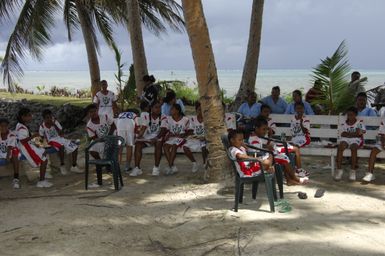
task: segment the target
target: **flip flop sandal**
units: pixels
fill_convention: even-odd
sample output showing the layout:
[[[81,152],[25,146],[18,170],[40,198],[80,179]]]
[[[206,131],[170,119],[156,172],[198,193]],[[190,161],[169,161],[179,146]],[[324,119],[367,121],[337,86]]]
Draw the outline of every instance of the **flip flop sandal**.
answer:
[[[291,211],[292,209],[293,208],[289,205],[283,205],[280,207],[279,208],[278,212],[281,213],[286,213]]]
[[[300,192],[298,194],[298,198],[303,199],[307,199],[308,197],[306,193]]]
[[[323,197],[324,193],[325,193],[325,189],[317,189],[315,195],[314,196],[315,198],[319,198]]]
[[[274,202],[274,204],[276,207],[284,205],[290,205],[288,201],[284,199],[279,199],[278,201]]]

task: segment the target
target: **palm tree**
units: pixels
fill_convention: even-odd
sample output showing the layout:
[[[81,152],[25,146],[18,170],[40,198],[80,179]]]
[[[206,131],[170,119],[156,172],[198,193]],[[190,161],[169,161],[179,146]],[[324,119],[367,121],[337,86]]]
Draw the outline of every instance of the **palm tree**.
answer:
[[[63,10],[64,19],[68,32],[68,39],[72,40],[72,31],[81,28],[86,46],[93,94],[98,90],[100,79],[100,72],[97,54],[99,50],[99,46],[96,33],[97,28],[106,40],[107,44],[111,46],[113,42],[112,31],[112,19],[116,22],[127,24],[127,5],[123,4],[121,0],[100,1],[94,0],[87,1],[77,0],[29,0],[25,1],[19,0],[2,0],[0,3],[0,23],[2,18],[9,18],[10,14],[15,12],[21,8],[21,10],[13,32],[10,37],[7,47],[5,56],[1,66],[4,81],[8,86],[9,90],[13,91],[13,84],[16,78],[22,77],[23,71],[19,60],[24,58],[28,50],[31,56],[39,60],[42,58],[42,51],[51,41],[50,32],[54,25],[54,17],[58,12]],[[157,35],[165,30],[162,20],[171,27],[178,27],[183,22],[173,8],[164,5],[173,0],[140,0],[140,12],[142,23]]]
[[[348,78],[350,71],[350,66],[347,57],[348,53],[345,41],[343,41],[331,57],[326,57],[317,67],[313,69],[313,75],[314,81],[316,81],[320,84],[322,95],[319,99],[311,103],[314,104],[322,104],[325,108],[325,112],[330,115],[334,114],[338,114],[346,110],[346,108],[354,104],[354,92],[350,92]]]
[[[140,17],[140,13],[138,0],[127,0],[128,20],[128,29],[130,36],[132,54],[133,58],[135,77],[139,79],[136,79],[137,96],[141,96],[144,86],[144,82],[141,78],[148,74],[147,61],[145,53],[143,38]]]
[[[221,91],[219,86],[216,66],[209,33],[203,11],[201,0],[182,0],[183,11],[186,24],[186,29],[189,37],[196,73],[199,88],[200,102],[201,102],[208,145],[209,157],[208,156],[209,166],[205,174],[205,179],[209,181],[218,181],[229,176],[223,170],[228,169],[226,165],[227,164],[226,155],[224,148],[221,142],[221,135],[225,133],[224,118],[224,111],[221,100]]]
[[[126,0],[127,16],[127,26],[130,37],[132,55],[133,57],[134,69],[136,80],[137,96],[141,95],[145,84],[141,78],[148,73],[147,61],[145,53],[142,31],[141,24],[142,23],[148,28],[157,34],[161,31],[165,31],[166,27],[162,24],[156,15],[147,16],[151,21],[151,23],[145,20],[141,19],[141,11],[156,12],[170,27],[176,31],[181,31],[184,26],[183,20],[180,16],[181,7],[175,0],[149,0],[145,1],[135,0]]]
[[[250,28],[249,35],[248,45],[245,63],[244,65],[242,78],[240,86],[234,102],[233,102],[231,107],[235,112],[241,104],[243,100],[247,97],[248,92],[254,92],[255,90],[256,79],[260,52],[263,18],[264,0],[253,0],[253,4],[252,8]]]

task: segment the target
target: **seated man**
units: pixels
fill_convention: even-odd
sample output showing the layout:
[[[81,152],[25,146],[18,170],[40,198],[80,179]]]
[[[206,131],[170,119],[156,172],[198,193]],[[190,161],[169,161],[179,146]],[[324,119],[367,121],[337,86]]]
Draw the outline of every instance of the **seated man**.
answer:
[[[272,88],[271,95],[266,97],[261,100],[262,102],[270,107],[271,111],[271,113],[276,114],[284,114],[286,110],[287,106],[287,104],[284,99],[280,97],[280,87],[278,86],[276,86]]]
[[[377,142],[375,146],[372,150],[370,156],[368,166],[368,171],[363,178],[364,183],[365,182],[371,182],[375,180],[375,176],[373,173],[377,155],[383,151],[385,150],[385,127],[384,122],[381,122],[381,124],[378,133],[378,138]]]
[[[304,114],[307,115],[314,115],[314,112],[310,104],[302,99],[302,93],[300,90],[296,90],[292,92],[293,103],[289,104],[285,112],[285,114],[289,114],[294,115],[295,113],[295,104],[298,103],[303,103],[305,110]]]
[[[374,109],[367,107],[367,96],[365,92],[361,92],[357,94],[356,99],[356,107],[358,111],[358,115],[356,116],[371,116],[375,117],[379,115],[377,113]]]
[[[252,93],[249,93],[247,98],[245,102],[239,107],[238,112],[242,114],[243,116],[241,122],[242,126],[246,133],[251,133],[254,129],[254,125],[255,119],[259,116],[260,112],[260,108],[261,104],[256,102],[257,98],[257,96],[255,92],[250,92]]]

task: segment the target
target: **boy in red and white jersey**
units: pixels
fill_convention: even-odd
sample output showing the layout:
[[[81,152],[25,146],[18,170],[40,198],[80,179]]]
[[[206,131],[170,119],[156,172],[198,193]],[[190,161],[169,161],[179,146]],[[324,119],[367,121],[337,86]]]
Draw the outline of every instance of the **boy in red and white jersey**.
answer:
[[[290,128],[292,137],[291,140],[291,144],[300,148],[310,144],[311,141],[310,136],[310,121],[304,114],[304,110],[305,108],[303,102],[296,102],[294,106],[295,108],[296,113],[291,121],[291,125]]]
[[[0,121],[0,158],[4,161],[12,163],[13,166],[14,176],[12,183],[13,189],[20,189],[19,170],[19,162],[20,152],[17,147],[17,138],[15,134],[9,130],[9,122],[6,118],[1,118]]]
[[[72,154],[72,166],[70,171],[76,173],[82,173],[82,171],[78,169],[77,165],[77,161],[78,145],[70,140],[64,138],[61,125],[58,121],[54,119],[52,112],[47,109],[42,112],[43,122],[39,128],[39,135],[47,140],[48,144],[57,150],[59,155],[60,161],[60,170],[62,175],[66,175],[67,171],[65,167],[64,158],[64,153]]]
[[[112,119],[114,117],[114,113],[116,113],[118,108],[116,103],[117,101],[117,97],[113,92],[108,90],[108,84],[106,80],[103,80],[100,82],[101,86],[101,91],[97,92],[93,100],[93,104],[94,103],[97,105],[98,109],[98,114],[101,115],[106,115],[110,118]]]
[[[345,149],[351,149],[351,168],[349,176],[349,180],[354,181],[356,180],[357,155],[358,148],[362,147],[364,141],[363,136],[366,132],[365,126],[362,120],[357,120],[358,109],[354,107],[350,107],[346,112],[347,120],[340,125],[339,130],[341,134],[339,141],[337,156],[337,168],[334,179],[337,181],[341,180],[343,173],[342,165],[343,153]]]

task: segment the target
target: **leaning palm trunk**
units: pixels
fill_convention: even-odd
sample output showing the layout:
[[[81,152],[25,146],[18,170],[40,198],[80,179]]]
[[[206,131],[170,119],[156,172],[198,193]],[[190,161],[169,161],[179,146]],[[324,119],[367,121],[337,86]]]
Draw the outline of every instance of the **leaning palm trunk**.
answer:
[[[91,91],[93,98],[100,89],[100,69],[97,54],[96,45],[93,38],[91,28],[89,25],[85,16],[85,10],[82,6],[81,2],[78,0],[76,0],[76,7],[78,11],[78,15],[85,44],[88,60],[89,69],[91,81]]]
[[[223,146],[221,142],[221,135],[225,133],[224,118],[224,112],[221,100],[221,93],[218,81],[217,72],[212,47],[206,22],[203,11],[201,0],[182,0],[182,4],[187,31],[189,37],[196,73],[199,88],[200,102],[201,102],[209,154],[208,160],[209,166],[205,174],[205,181],[216,182],[225,179],[230,176],[228,172],[224,172],[227,168],[226,154]]]
[[[248,92],[254,92],[255,90],[256,79],[259,59],[262,29],[263,18],[264,0],[254,0],[253,2],[251,19],[249,37],[247,52],[243,71],[242,80],[237,94],[235,100],[230,108],[235,112],[241,104],[243,100],[247,97]]]
[[[133,56],[134,70],[136,81],[137,95],[139,96],[143,93],[144,83],[142,79],[143,76],[148,74],[147,63],[144,46],[142,33],[140,13],[139,12],[139,7],[138,0],[127,0],[128,20],[128,28],[130,35],[132,55]]]

